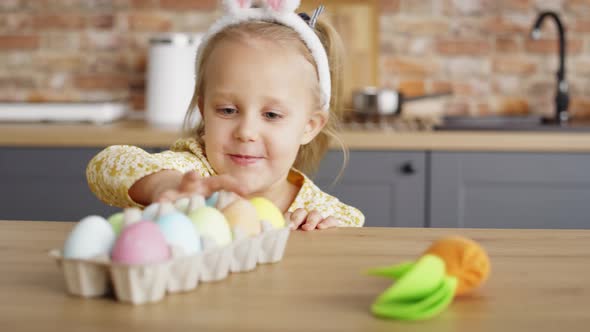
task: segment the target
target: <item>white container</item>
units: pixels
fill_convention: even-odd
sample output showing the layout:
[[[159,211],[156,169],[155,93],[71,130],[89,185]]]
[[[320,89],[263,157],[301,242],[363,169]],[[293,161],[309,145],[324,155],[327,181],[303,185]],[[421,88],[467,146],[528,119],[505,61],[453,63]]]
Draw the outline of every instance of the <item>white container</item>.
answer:
[[[195,83],[195,66],[196,52],[202,36],[201,34],[193,35],[178,33],[171,33],[156,36],[150,39],[150,46],[148,58],[146,102],[146,120],[154,126],[175,129],[181,129],[185,115],[194,91]]]

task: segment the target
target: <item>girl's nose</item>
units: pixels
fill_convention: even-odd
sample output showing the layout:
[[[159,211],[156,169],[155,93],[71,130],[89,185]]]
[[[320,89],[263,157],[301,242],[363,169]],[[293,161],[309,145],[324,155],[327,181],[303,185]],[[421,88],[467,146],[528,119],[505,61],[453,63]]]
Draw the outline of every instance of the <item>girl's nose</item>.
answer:
[[[256,141],[258,137],[258,125],[256,120],[253,116],[249,115],[244,115],[239,118],[239,122],[236,129],[234,134],[235,138],[243,142]]]

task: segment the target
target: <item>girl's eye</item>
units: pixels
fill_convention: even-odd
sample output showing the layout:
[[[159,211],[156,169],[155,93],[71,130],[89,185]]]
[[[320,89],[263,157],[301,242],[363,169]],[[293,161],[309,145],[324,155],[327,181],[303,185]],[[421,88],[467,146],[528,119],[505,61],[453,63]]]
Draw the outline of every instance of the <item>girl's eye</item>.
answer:
[[[232,115],[237,112],[237,110],[233,108],[225,107],[227,108],[223,108],[217,109],[217,112],[222,115],[227,116]]]
[[[283,117],[279,114],[274,112],[265,112],[264,115],[264,117],[270,120],[277,120]]]

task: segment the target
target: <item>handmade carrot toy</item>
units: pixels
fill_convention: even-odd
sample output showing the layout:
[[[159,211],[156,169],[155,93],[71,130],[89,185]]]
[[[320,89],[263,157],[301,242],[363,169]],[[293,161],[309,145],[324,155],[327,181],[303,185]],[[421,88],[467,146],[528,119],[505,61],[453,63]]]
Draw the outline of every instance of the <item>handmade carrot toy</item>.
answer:
[[[370,269],[369,275],[388,277],[397,281],[378,297],[371,307],[372,313],[378,317],[407,320],[423,320],[433,317],[441,312],[451,303],[455,296],[468,294],[483,283],[488,278],[490,270],[490,263],[489,258],[484,249],[474,241],[463,237],[455,236],[440,239],[427,249],[416,262],[407,262],[392,266]]]

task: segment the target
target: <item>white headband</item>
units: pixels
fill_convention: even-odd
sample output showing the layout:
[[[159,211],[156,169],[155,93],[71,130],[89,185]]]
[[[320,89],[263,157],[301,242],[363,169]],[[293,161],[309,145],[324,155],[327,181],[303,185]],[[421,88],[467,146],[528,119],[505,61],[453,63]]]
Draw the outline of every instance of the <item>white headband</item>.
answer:
[[[203,50],[205,46],[212,37],[227,27],[250,21],[261,21],[277,23],[291,28],[298,33],[300,37],[310,51],[316,63],[318,73],[321,96],[322,110],[329,110],[331,94],[331,80],[328,59],[326,52],[319,38],[310,26],[295,11],[299,6],[301,0],[261,0],[253,2],[263,6],[260,8],[252,8],[253,0],[222,0],[227,13],[214,23],[203,37],[201,42],[197,51],[196,72],[198,72]]]

